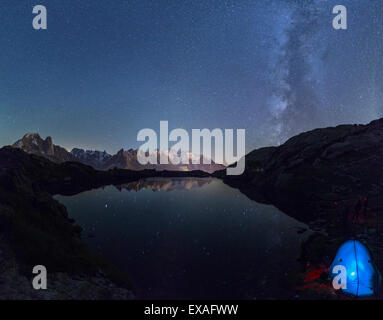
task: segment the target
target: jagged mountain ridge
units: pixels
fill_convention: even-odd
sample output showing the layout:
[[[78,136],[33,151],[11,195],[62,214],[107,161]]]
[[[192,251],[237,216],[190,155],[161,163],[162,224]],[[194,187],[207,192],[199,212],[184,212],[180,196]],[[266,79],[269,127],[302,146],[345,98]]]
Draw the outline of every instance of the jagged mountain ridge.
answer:
[[[27,133],[23,138],[15,142],[12,147],[21,149],[25,152],[45,157],[54,162],[59,163],[70,161],[76,161],[91,166],[96,169],[101,170],[107,170],[115,168],[122,169],[137,170],[154,169],[160,171],[164,170],[171,171],[188,171],[199,170],[211,173],[225,168],[225,166],[211,162],[211,164],[203,164],[203,157],[200,158],[200,164],[187,164],[173,165],[173,163],[153,165],[154,164],[141,165],[137,159],[137,150],[131,149],[126,151],[122,149],[118,151],[114,156],[104,151],[90,150],[86,150],[78,148],[73,148],[70,152],[59,146],[53,144],[52,138],[48,136],[44,141],[38,133]],[[157,156],[158,160],[162,151],[157,150]],[[190,160],[194,157],[191,153],[189,155]]]
[[[64,148],[53,144],[52,138],[49,135],[45,140],[41,138],[39,134],[35,133],[28,133],[23,136],[23,138],[15,142],[11,147],[19,148],[28,153],[37,155],[42,156],[54,162],[59,163],[67,161],[76,161],[76,158],[69,152]]]
[[[102,151],[85,150],[77,148],[73,148],[70,153],[76,158],[76,160],[84,164],[90,165],[96,169],[100,169],[100,170],[104,169],[104,165],[107,160],[113,157],[105,151],[101,152]]]

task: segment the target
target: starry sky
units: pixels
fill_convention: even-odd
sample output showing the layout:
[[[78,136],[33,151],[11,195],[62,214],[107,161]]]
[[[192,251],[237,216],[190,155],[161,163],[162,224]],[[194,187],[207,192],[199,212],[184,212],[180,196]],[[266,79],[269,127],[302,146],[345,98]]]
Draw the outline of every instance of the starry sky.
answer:
[[[383,0],[371,0],[147,0],[1,0],[0,5],[0,146],[11,144],[28,132],[38,132],[43,137],[50,135],[55,143],[70,149],[74,147],[103,150],[113,153],[122,148],[138,147],[141,143],[136,141],[137,133],[142,128],[152,128],[159,132],[159,120],[169,120],[169,129],[216,128],[246,129],[246,151],[259,147],[279,144],[296,134],[310,129],[346,123],[366,123],[383,115]],[[38,4],[45,5],[48,12],[48,29],[37,31],[32,28],[32,7]],[[332,26],[332,8],[338,4],[346,5],[348,12],[348,30],[334,30]]]

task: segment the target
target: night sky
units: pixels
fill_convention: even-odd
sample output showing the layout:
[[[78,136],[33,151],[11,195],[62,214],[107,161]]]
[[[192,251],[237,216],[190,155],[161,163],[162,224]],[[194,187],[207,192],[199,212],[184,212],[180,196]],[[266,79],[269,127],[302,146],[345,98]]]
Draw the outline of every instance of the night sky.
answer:
[[[142,143],[136,142],[137,132],[143,128],[152,128],[158,131],[160,120],[169,120],[169,129],[216,128],[245,128],[247,152],[256,147],[279,144],[297,133],[315,128],[345,123],[366,123],[383,115],[383,0],[377,0],[298,0],[206,0],[202,1],[162,0],[151,1],[145,0],[0,0],[0,146],[13,143],[27,132],[38,132],[43,137],[51,135],[55,143],[70,149],[74,146],[115,152],[121,148],[137,147]],[[46,5],[48,12],[48,29],[37,31],[32,28],[32,7],[38,4]],[[334,30],[332,26],[332,7],[338,4],[344,4],[348,10],[348,30]]]

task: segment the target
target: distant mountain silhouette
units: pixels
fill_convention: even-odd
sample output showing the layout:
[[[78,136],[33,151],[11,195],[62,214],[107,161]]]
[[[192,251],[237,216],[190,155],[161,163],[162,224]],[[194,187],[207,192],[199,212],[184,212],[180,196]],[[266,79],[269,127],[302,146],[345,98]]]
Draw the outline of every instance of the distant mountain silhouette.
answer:
[[[28,133],[21,139],[15,142],[11,147],[19,148],[28,153],[38,155],[46,158],[54,162],[59,163],[70,161],[76,161],[91,166],[96,169],[101,170],[107,170],[115,168],[121,169],[138,170],[152,169],[160,171],[164,170],[171,171],[190,171],[199,170],[211,173],[225,168],[225,166],[214,163],[213,159],[210,164],[203,164],[203,159],[201,155],[200,160],[200,164],[192,164],[191,160],[194,156],[189,152],[190,164],[173,165],[169,160],[169,164],[164,164],[152,165],[154,164],[141,165],[137,159],[137,150],[130,149],[126,151],[122,149],[114,155],[110,155],[105,151],[99,151],[85,150],[74,147],[70,153],[64,148],[53,144],[52,138],[48,136],[44,141],[38,133]],[[166,151],[157,151],[157,158],[159,159],[161,153]]]

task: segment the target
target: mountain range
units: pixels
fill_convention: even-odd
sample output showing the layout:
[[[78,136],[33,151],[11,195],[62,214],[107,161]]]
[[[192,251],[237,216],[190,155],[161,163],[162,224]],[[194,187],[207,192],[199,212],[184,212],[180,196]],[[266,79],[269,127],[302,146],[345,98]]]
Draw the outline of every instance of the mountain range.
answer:
[[[79,162],[93,167],[98,170],[107,170],[115,168],[122,169],[137,170],[154,169],[160,171],[166,170],[169,171],[189,171],[200,170],[209,173],[224,169],[225,166],[217,164],[211,159],[211,164],[203,164],[203,157],[200,158],[200,164],[185,164],[176,165],[172,164],[154,164],[141,165],[137,159],[137,150],[131,149],[127,150],[121,149],[116,154],[112,155],[104,151],[85,150],[78,148],[73,148],[70,152],[60,146],[53,144],[52,138],[48,136],[44,141],[38,133],[27,133],[19,140],[14,143],[12,147],[21,149],[28,153],[44,157],[54,162],[59,163],[70,161]],[[166,152],[158,149],[157,154],[158,160],[161,153]],[[189,152],[189,158],[191,159],[195,156]]]

